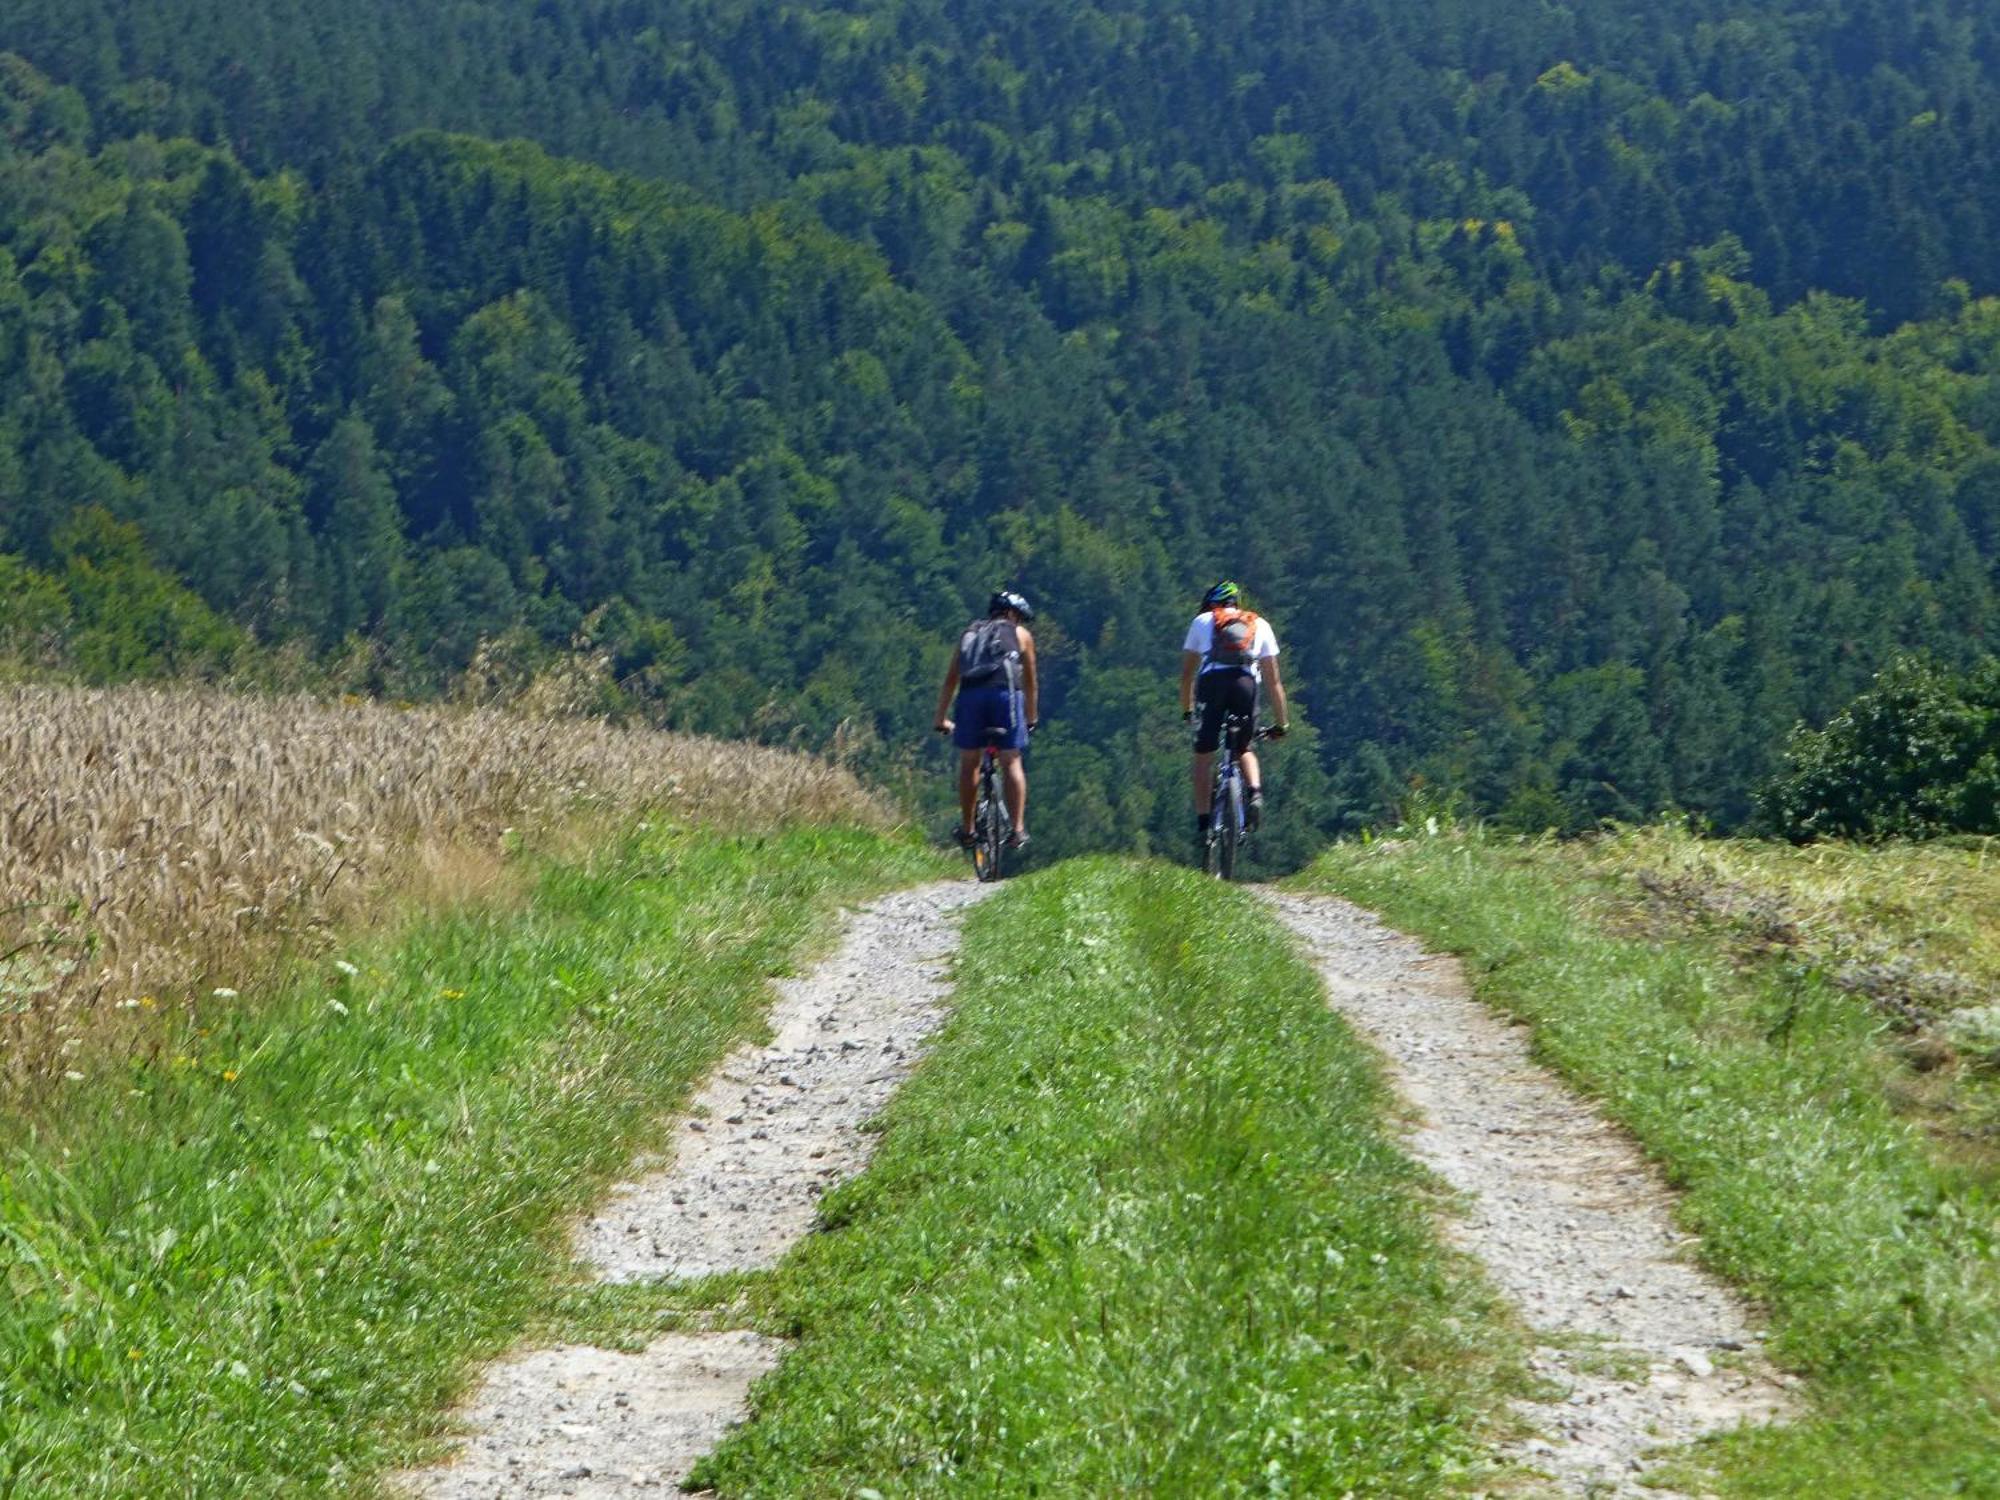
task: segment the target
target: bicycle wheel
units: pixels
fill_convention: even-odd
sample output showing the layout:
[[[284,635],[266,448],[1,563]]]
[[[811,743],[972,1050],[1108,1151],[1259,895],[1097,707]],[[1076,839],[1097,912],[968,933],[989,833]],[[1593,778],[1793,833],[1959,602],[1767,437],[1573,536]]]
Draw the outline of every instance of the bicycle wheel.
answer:
[[[1222,800],[1215,809],[1218,826],[1218,876],[1225,880],[1234,880],[1241,845],[1244,816],[1242,784],[1240,776],[1231,775],[1224,788]]]
[[[984,883],[999,879],[1005,834],[1005,818],[999,799],[989,781],[982,784],[979,800],[975,812],[973,859],[977,878]]]

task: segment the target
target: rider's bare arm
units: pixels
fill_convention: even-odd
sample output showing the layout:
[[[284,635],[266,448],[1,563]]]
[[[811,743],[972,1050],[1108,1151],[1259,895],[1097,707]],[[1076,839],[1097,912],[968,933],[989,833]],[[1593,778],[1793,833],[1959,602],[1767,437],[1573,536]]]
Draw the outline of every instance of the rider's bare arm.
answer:
[[[1184,651],[1183,656],[1180,687],[1180,700],[1183,717],[1192,712],[1194,704],[1194,688],[1196,677],[1202,658],[1200,652]]]
[[[958,654],[954,649],[940,693],[935,716],[934,727],[942,732],[952,727],[948,714],[958,686],[960,669]]]
[[[1265,657],[1261,664],[1264,682],[1269,694],[1273,711],[1273,724],[1280,728],[1288,726],[1289,717],[1278,657]]]
[[[1016,631],[1022,656],[1024,705],[1027,720],[1030,725],[1038,723],[1038,680],[1036,650],[1031,632],[1025,627],[1017,626]]]

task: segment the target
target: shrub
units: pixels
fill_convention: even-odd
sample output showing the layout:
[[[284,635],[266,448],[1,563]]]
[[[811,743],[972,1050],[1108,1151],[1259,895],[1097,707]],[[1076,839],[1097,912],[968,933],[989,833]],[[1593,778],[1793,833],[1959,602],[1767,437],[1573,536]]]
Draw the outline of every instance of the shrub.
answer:
[[[1819,730],[1795,728],[1786,752],[1787,767],[1762,790],[1761,810],[1774,829],[1797,843],[1823,837],[1931,837],[1948,833],[2000,833],[2000,659],[1989,658],[1963,675],[1922,659],[1906,657],[1876,677],[1872,686]]]

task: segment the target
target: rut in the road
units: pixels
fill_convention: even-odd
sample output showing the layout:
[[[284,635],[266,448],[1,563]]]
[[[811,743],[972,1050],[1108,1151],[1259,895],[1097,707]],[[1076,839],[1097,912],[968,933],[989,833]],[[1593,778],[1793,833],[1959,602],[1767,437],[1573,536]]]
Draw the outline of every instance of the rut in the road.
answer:
[[[861,1130],[913,1067],[921,1045],[942,1018],[960,910],[991,887],[943,883],[896,893],[853,915],[839,951],[807,977],[779,985],[769,1046],[740,1048],[720,1065],[648,1173],[625,1185],[578,1231],[577,1252],[605,1280],[628,1281],[766,1268],[808,1230],[825,1189],[864,1168],[874,1138]],[[519,1355],[493,1366],[462,1414],[473,1435],[453,1463],[402,1476],[403,1487],[426,1500],[499,1500],[503,1497],[566,1496],[594,1500],[670,1491],[743,1413],[748,1389],[780,1357],[780,1343],[748,1332],[667,1336],[634,1356],[587,1347],[561,1347]]]
[[[1272,898],[1280,916],[1304,941],[1338,1010],[1386,1056],[1392,1083],[1423,1117],[1408,1136],[1411,1150],[1464,1198],[1464,1213],[1447,1226],[1453,1240],[1484,1263],[1493,1281],[1516,1305],[1539,1341],[1534,1367],[1564,1392],[1555,1402],[1520,1407],[1542,1435],[1510,1446],[1503,1457],[1547,1475],[1559,1494],[1670,1496],[1671,1490],[1641,1487],[1651,1450],[1739,1424],[1781,1416],[1787,1405],[1782,1384],[1756,1352],[1761,1338],[1740,1299],[1689,1261],[1689,1238],[1671,1222],[1669,1191],[1625,1135],[1530,1058],[1527,1028],[1511,1026],[1471,998],[1455,960],[1434,956],[1359,908],[1333,898],[1278,894]]]

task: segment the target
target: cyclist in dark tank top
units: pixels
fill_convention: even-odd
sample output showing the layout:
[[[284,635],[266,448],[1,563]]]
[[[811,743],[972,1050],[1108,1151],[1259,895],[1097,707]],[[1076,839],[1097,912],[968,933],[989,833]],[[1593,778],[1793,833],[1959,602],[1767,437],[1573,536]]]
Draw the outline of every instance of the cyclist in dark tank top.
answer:
[[[986,617],[968,623],[954,652],[939,695],[935,724],[937,732],[951,734],[959,753],[958,786],[961,818],[957,838],[962,848],[972,846],[975,802],[981,753],[991,743],[1002,769],[1004,795],[1013,830],[1007,845],[1017,850],[1028,842],[1025,814],[1027,785],[1021,754],[1038,722],[1038,687],[1034,638],[1027,626],[1035,614],[1027,599],[1011,589],[993,593]]]

